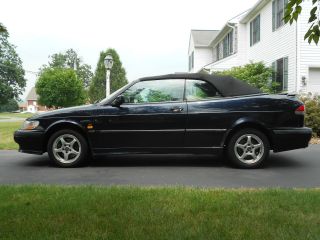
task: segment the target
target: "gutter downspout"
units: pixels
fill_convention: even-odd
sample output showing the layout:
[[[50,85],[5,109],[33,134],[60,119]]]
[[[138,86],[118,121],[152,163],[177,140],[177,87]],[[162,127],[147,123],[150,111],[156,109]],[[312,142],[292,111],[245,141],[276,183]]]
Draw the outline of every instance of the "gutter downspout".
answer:
[[[235,37],[236,33],[235,35],[236,29],[237,28],[233,25],[230,25],[229,21],[228,23],[227,21],[227,26],[233,29],[233,41],[234,47],[233,45],[233,50],[232,54],[236,53],[235,50],[235,44],[236,40],[235,42],[236,39],[236,35]]]

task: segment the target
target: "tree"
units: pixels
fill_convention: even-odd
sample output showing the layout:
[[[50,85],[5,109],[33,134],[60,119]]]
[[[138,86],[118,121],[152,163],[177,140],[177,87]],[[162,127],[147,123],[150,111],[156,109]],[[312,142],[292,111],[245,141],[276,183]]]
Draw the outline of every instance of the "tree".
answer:
[[[0,28],[1,29],[0,34],[0,104],[4,104],[8,102],[8,100],[14,98],[18,99],[19,96],[23,91],[26,84],[26,80],[24,77],[25,73],[22,66],[22,62],[15,49],[15,46],[8,42],[9,34],[1,23]]]
[[[0,24],[0,33],[4,33],[3,32],[7,33],[7,30],[5,26],[1,23]]]
[[[86,96],[82,81],[77,77],[75,71],[71,69],[53,68],[47,68],[42,71],[36,84],[36,91],[39,96],[38,100],[40,104],[45,106],[58,108],[63,107],[67,107],[79,105],[84,104],[86,100]]]
[[[305,34],[304,39],[308,39],[309,44],[313,41],[317,44],[318,44],[320,36],[320,10],[319,8],[320,4],[320,0],[312,0],[313,7],[310,12],[310,16],[308,22],[310,26],[308,30]],[[298,20],[298,18],[302,11],[302,7],[301,5],[303,1],[304,0],[289,0],[285,10],[284,19],[285,23],[291,22],[289,23],[292,24],[293,22]]]
[[[14,99],[10,99],[6,104],[0,105],[0,112],[10,112],[18,110],[19,108],[17,101]]]
[[[53,68],[74,69],[76,72],[77,77],[83,81],[84,87],[88,87],[93,76],[90,65],[83,63],[82,59],[79,57],[75,50],[69,48],[66,52],[62,53],[56,53],[51,56],[48,65],[44,65],[40,71],[40,72],[44,69],[49,68]]]
[[[219,72],[215,72],[214,74],[227,75],[231,76],[240,80],[242,80],[246,82],[251,85],[260,89],[264,92],[272,93],[277,91],[277,88],[278,84],[274,82],[271,81],[272,77],[272,70],[271,68],[266,66],[263,62],[259,62],[255,63],[251,62],[251,63],[244,65],[245,66],[234,67],[229,70],[227,70]]]
[[[100,55],[94,75],[89,90],[89,97],[91,102],[99,101],[105,98],[106,90],[106,71],[104,63],[104,59],[108,54],[112,55],[114,61],[113,66],[111,70],[110,77],[111,81],[110,86],[111,93],[115,91],[128,83],[126,76],[126,72],[121,63],[120,58],[117,52],[113,49],[108,49],[105,51],[100,53]]]

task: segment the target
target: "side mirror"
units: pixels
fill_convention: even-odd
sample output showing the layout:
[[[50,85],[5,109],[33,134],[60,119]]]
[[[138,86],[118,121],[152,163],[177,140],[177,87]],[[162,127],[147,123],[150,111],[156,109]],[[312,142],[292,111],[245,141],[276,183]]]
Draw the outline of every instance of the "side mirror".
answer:
[[[118,95],[120,96],[117,96],[115,100],[112,102],[112,106],[117,107],[121,106],[125,101],[125,99],[123,95]]]

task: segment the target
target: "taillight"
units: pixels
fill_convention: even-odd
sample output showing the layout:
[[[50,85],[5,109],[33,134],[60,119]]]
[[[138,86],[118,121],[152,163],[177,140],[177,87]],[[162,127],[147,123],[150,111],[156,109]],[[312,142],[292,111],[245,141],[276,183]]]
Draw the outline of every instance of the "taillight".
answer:
[[[302,105],[300,106],[295,110],[295,114],[298,115],[304,115],[305,113],[305,107],[306,106]]]

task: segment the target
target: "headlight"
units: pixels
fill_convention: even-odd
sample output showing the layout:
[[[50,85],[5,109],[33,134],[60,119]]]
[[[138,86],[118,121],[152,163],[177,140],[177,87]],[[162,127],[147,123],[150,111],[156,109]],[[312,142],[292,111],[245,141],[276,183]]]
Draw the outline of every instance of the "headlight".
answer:
[[[21,129],[24,130],[32,130],[39,126],[39,121],[30,121],[26,120],[22,125]]]

